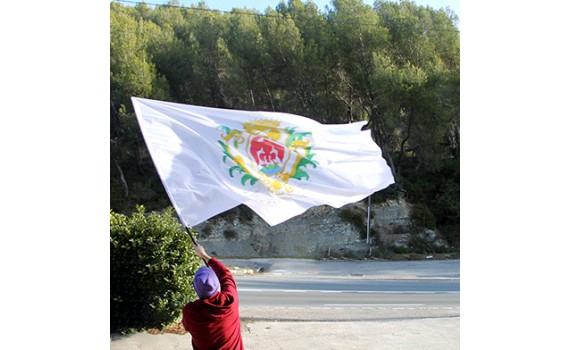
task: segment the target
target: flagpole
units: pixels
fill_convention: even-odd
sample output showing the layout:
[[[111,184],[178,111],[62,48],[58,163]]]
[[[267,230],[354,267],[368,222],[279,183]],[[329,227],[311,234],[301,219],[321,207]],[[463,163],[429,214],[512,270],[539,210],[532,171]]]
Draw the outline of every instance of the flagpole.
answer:
[[[189,235],[194,245],[197,246],[198,244],[193,236],[191,232],[188,228],[189,227],[185,227],[186,231]]]
[[[197,246],[198,244],[194,237],[193,236],[191,232],[188,228],[188,227],[185,226],[186,231],[190,237],[194,245]],[[207,267],[208,265],[208,264],[206,260],[202,258],[202,259],[204,262]]]
[[[371,196],[369,196],[368,199],[368,208],[367,213],[368,211],[367,224],[367,244],[370,245],[370,225],[371,207]]]

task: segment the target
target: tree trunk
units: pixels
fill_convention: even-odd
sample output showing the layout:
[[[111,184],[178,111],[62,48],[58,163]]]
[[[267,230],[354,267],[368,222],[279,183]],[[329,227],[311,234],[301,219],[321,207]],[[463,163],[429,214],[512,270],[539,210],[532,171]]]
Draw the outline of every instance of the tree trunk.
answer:
[[[114,160],[114,163],[115,165],[118,170],[120,179],[122,184],[123,184],[124,190],[125,198],[128,198],[129,194],[129,190],[128,185],[121,168],[116,160]]]

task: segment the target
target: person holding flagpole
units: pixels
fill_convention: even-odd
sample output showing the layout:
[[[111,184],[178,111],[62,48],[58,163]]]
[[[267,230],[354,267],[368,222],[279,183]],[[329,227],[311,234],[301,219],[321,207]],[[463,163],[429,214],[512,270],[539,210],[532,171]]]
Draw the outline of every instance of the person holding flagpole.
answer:
[[[192,336],[192,346],[194,350],[243,350],[244,348],[241,332],[237,286],[233,275],[219,260],[208,255],[203,247],[197,243],[195,247],[196,254],[208,264],[198,269],[195,275],[193,284],[199,299],[184,305],[182,312],[182,323],[184,327]]]

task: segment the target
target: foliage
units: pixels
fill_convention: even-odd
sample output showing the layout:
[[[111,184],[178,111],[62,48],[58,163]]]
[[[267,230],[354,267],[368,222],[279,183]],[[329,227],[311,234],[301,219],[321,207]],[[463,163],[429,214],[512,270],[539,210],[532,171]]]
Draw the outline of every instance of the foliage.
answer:
[[[147,214],[143,206],[138,206],[136,211],[129,216],[111,211],[110,220],[110,243],[111,332],[121,332],[129,329],[160,328],[169,324],[179,317],[183,305],[196,297],[192,284],[193,275],[201,263],[194,253],[192,243],[188,235],[173,215],[173,211],[171,207],[160,213],[154,212]]]
[[[419,5],[411,1],[375,1],[374,6],[365,5],[362,0],[335,0],[321,12],[312,1],[289,0],[262,12],[236,8],[230,13],[210,12],[205,2],[182,8],[139,4],[133,7],[112,2],[110,27],[111,139],[111,209],[128,214],[139,203],[155,211],[167,207],[169,202],[149,155],[134,116],[129,96],[135,96],[229,109],[279,111],[303,115],[325,124],[342,123],[365,120],[395,177],[397,183],[373,196],[374,203],[407,195],[411,202],[427,206],[435,217],[437,227],[451,244],[459,246],[459,107],[460,75],[459,32],[456,27],[457,17],[452,12]]]
[[[238,220],[242,223],[249,223],[253,220],[254,212],[247,206],[242,204],[235,207],[224,212],[219,214],[217,217],[221,218],[229,222],[233,223]]]
[[[429,209],[425,204],[417,204],[412,207],[410,219],[415,226],[422,228],[435,229],[436,221],[435,217]]]
[[[437,227],[449,244],[455,247],[459,247],[459,216],[460,208],[459,197],[460,185],[458,160],[453,159],[449,159],[442,162],[440,169],[431,171],[425,170],[405,172],[405,176],[402,179],[402,184],[406,189],[408,200],[417,204],[415,215],[419,225],[428,224],[433,227]],[[435,223],[432,223],[431,215],[435,219]]]
[[[348,223],[354,226],[358,231],[361,239],[366,239],[368,226],[367,223],[367,215],[366,211],[365,211],[353,206],[346,206],[340,209],[340,216],[343,221]],[[371,229],[371,237],[376,234],[375,230]]]
[[[207,223],[203,228],[202,235],[205,237],[209,237],[212,233],[213,227],[212,223]]]
[[[408,243],[408,248],[401,251],[398,253],[411,253],[426,254],[433,253],[440,254],[453,252],[453,250],[442,246],[438,246],[433,242],[426,241],[426,240],[421,238],[419,234],[415,233],[411,237]]]
[[[233,229],[225,229],[223,233],[224,237],[229,240],[233,239],[237,239],[238,235],[236,231]]]
[[[391,185],[387,188],[380,191],[376,192],[371,195],[371,202],[374,204],[379,204],[384,203],[389,200],[396,200],[402,196],[402,190],[400,184],[396,183]]]

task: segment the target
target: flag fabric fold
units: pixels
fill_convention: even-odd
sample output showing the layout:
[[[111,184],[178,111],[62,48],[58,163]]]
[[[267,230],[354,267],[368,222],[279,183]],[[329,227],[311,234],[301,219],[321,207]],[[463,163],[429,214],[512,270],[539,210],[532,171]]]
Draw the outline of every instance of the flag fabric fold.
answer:
[[[233,110],[189,105],[132,97],[132,101],[139,125],[153,161],[167,193],[180,218],[187,227],[192,227],[214,216],[241,204],[247,205],[270,225],[274,226],[302,213],[313,206],[328,205],[337,208],[360,200],[394,183],[393,176],[382,155],[382,151],[371,138],[370,130],[361,130],[366,122],[333,125],[321,124],[309,118],[288,113]]]

